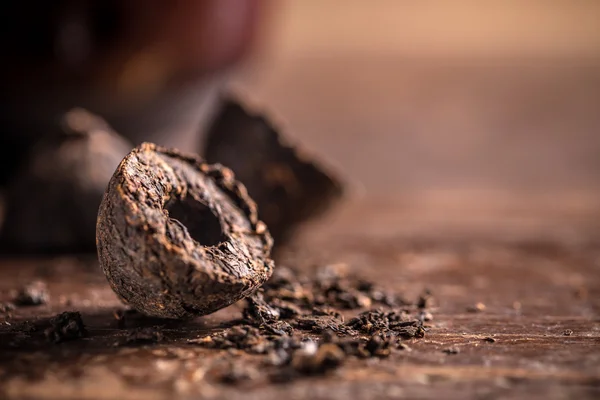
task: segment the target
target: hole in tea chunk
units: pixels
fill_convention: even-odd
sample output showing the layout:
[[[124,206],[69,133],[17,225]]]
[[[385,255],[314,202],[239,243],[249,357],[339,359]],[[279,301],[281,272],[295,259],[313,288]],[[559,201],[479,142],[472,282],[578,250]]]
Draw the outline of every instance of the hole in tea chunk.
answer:
[[[189,195],[184,198],[175,198],[169,201],[165,207],[169,213],[170,218],[179,221],[182,225],[186,227],[191,237],[202,246],[215,246],[226,240],[224,233],[223,233],[219,219],[212,213],[209,207]]]

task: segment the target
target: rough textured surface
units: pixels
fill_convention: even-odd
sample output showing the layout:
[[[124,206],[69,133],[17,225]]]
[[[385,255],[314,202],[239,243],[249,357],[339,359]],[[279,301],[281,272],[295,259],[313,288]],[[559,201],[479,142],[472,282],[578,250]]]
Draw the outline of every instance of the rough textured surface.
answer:
[[[600,383],[599,325],[600,295],[600,251],[595,230],[580,222],[553,217],[544,208],[536,211],[547,217],[531,222],[528,233],[508,221],[515,211],[497,212],[484,235],[480,223],[447,232],[447,219],[440,215],[403,224],[404,231],[388,232],[389,224],[402,215],[425,215],[422,202],[404,203],[401,213],[395,205],[378,206],[375,213],[372,203],[360,203],[344,209],[336,222],[313,228],[291,252],[282,254],[280,264],[300,267],[306,276],[315,277],[312,265],[323,265],[340,260],[348,262],[350,270],[416,302],[426,288],[433,294],[426,301],[434,314],[424,338],[403,340],[404,347],[383,358],[349,359],[327,375],[298,379],[286,384],[266,384],[262,371],[262,358],[232,349],[218,350],[192,345],[188,341],[227,331],[232,321],[242,317],[242,305],[236,305],[205,317],[184,322],[152,319],[124,311],[124,326],[112,315],[123,308],[93,260],[68,257],[43,260],[3,260],[0,264],[0,302],[10,299],[10,290],[43,275],[53,296],[49,304],[12,310],[0,317],[0,388],[11,398],[70,399],[95,398],[149,399],[198,397],[243,399],[314,398],[343,399],[374,396],[381,398],[413,397],[436,398],[560,398],[597,396]],[[82,339],[57,344],[49,343],[43,333],[58,312],[79,310],[89,335]],[[157,343],[139,343],[139,328],[159,326],[164,339]],[[563,229],[578,233],[586,241],[562,242],[551,235]],[[368,220],[377,222],[366,235],[356,228]],[[508,240],[498,237],[498,231],[513,233]],[[486,306],[476,313],[470,311],[479,302]],[[234,384],[218,380],[227,376]],[[232,357],[235,365],[223,361]],[[600,214],[589,213],[592,220]]]
[[[49,132],[34,148],[29,157],[29,161],[13,179],[6,192],[6,217],[1,229],[0,246],[3,252],[16,253],[93,251],[95,247],[95,231],[97,211],[106,186],[120,160],[130,151],[132,146],[110,128],[104,120],[82,109],[73,109],[64,115],[56,132]]]
[[[315,267],[345,261],[353,272],[413,301],[430,288],[433,318],[424,338],[405,341],[406,348],[383,359],[349,360],[332,373],[283,384],[265,384],[238,364],[261,368],[260,360],[232,349],[219,351],[189,345],[188,340],[222,332],[243,315],[239,305],[184,323],[143,318],[125,311],[124,328],[112,314],[123,309],[93,258],[3,259],[0,263],[0,302],[11,300],[10,291],[36,279],[45,279],[52,297],[48,305],[11,310],[12,317],[2,316],[0,327],[0,387],[13,399],[241,399],[245,400],[386,398],[465,399],[592,399],[600,397],[600,240],[600,161],[599,64],[590,61],[581,66],[545,60],[508,61],[501,65],[491,62],[439,63],[435,60],[408,60],[383,50],[359,54],[306,56],[293,47],[287,49],[293,58],[282,59],[278,66],[268,65],[251,91],[269,108],[284,116],[304,143],[339,162],[345,173],[365,184],[365,199],[334,211],[328,220],[306,227],[291,250],[280,255],[278,266],[294,267],[311,277]],[[50,317],[67,310],[80,310],[90,336],[57,345],[48,343],[42,333]],[[165,339],[157,344],[132,347],[113,346],[124,341],[130,330],[160,324]],[[328,26],[329,18],[322,19],[323,2],[293,2],[313,10],[304,29],[312,34],[294,36],[307,41],[325,37],[328,33],[314,30],[315,21]],[[248,379],[238,385],[222,384],[212,379],[224,370]],[[354,31],[343,31],[365,45],[371,32],[358,23]],[[221,361],[230,352],[237,357],[234,366]],[[386,12],[365,1],[364,9]],[[329,1],[333,16],[340,2]],[[444,351],[458,348],[456,355]]]
[[[381,296],[382,291],[375,283],[350,274],[340,265],[328,265],[308,275],[283,267],[278,267],[269,281],[255,294],[247,299],[241,319],[232,321],[226,329],[190,340],[190,344],[216,350],[229,350],[221,355],[222,361],[236,367],[214,372],[214,381],[235,384],[251,378],[254,382],[275,383],[290,382],[308,377],[328,374],[340,367],[346,362],[355,359],[386,358],[396,351],[403,351],[407,346],[405,340],[424,337],[426,326],[422,317],[425,310],[419,306],[420,301],[401,300],[401,293],[390,293],[386,296]],[[241,361],[239,355],[253,356],[257,362],[249,363]],[[346,298],[355,298],[362,295],[363,302],[348,302]],[[368,366],[368,362],[364,361],[364,367]]]
[[[208,162],[221,163],[232,169],[238,178],[247,188],[249,193],[258,205],[260,218],[266,223],[278,246],[289,239],[299,223],[321,215],[333,205],[342,195],[343,191],[341,182],[293,144],[264,116],[247,110],[236,100],[228,98],[222,101],[220,110],[208,130],[204,150],[204,155]]]
[[[271,276],[273,265],[270,256],[272,241],[264,223],[258,220],[255,204],[249,197],[244,186],[235,180],[232,171],[219,165],[210,165],[197,157],[145,143],[133,150],[120,164],[110,182],[98,213],[97,242],[100,264],[111,286],[122,299],[136,309],[148,315],[167,318],[181,318],[208,314],[242,299],[254,291]]]

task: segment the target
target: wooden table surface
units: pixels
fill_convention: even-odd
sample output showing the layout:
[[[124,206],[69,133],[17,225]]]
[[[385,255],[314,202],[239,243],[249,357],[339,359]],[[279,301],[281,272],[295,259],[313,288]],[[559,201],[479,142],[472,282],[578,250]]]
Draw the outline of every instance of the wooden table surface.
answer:
[[[425,59],[386,54],[298,54],[240,71],[233,85],[255,104],[269,110],[291,134],[346,175],[353,189],[350,197],[325,219],[307,225],[290,249],[279,255],[278,263],[307,269],[333,262],[346,262],[351,270],[413,299],[429,288],[435,298],[432,326],[424,338],[408,341],[412,351],[395,353],[387,360],[350,361],[330,376],[309,378],[282,385],[252,385],[239,388],[216,384],[204,378],[205,367],[220,356],[219,352],[189,347],[185,342],[240,314],[237,305],[189,323],[166,328],[167,342],[128,349],[112,346],[123,334],[116,326],[112,313],[122,307],[102,276],[94,256],[6,259],[0,261],[0,300],[7,299],[11,290],[36,278],[47,281],[52,299],[48,305],[17,310],[13,318],[0,324],[0,388],[8,398],[70,399],[241,398],[247,399],[346,398],[600,398],[600,93],[599,62],[568,59],[529,60],[525,59]],[[80,310],[91,335],[81,342],[10,347],[20,321],[42,321],[64,310]],[[486,309],[475,313],[467,311],[481,301]],[[443,353],[449,346],[459,349],[458,355]]]

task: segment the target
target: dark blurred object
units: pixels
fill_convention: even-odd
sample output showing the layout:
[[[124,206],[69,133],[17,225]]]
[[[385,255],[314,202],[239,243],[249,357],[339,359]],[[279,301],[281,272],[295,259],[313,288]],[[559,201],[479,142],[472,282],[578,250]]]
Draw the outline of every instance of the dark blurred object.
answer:
[[[13,303],[17,306],[35,306],[42,305],[48,303],[50,297],[49,295],[47,286],[45,282],[37,280],[26,285],[19,290],[14,298]]]
[[[67,341],[77,340],[87,336],[88,334],[81,315],[79,312],[64,312],[50,319],[50,326],[43,332],[47,340],[56,344]]]
[[[0,236],[0,243],[3,253],[30,252],[91,251],[95,250],[95,231],[97,211],[106,186],[119,162],[130,150],[132,146],[112,130],[104,120],[82,109],[75,109],[68,112],[62,119],[60,128],[36,145],[31,154],[28,163],[15,177],[6,194],[7,205],[6,216]]]
[[[103,116],[122,134],[137,144],[143,141],[151,141],[167,146],[195,148],[198,144],[197,131],[206,86],[213,83],[216,75],[242,58],[251,48],[261,14],[262,0],[127,0],[55,0],[51,1],[7,0],[0,9],[0,46],[3,61],[0,66],[0,187],[4,186],[20,166],[31,149],[60,115],[75,106],[83,107]]]
[[[232,169],[238,178],[247,188],[250,195],[257,203],[259,210],[259,216],[267,225],[277,246],[288,240],[299,223],[320,215],[344,194],[340,181],[287,141],[283,135],[263,116],[251,113],[233,99],[225,99],[207,134],[204,155],[208,163],[220,163]]]

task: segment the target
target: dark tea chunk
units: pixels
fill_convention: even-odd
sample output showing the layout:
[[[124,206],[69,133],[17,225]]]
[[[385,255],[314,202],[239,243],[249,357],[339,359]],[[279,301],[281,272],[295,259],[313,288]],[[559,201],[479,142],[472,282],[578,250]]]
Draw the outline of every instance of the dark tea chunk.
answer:
[[[51,326],[44,331],[46,338],[50,341],[56,343],[79,339],[88,335],[80,313],[78,312],[63,312],[50,320]]]
[[[125,302],[146,315],[167,318],[182,318],[208,314],[227,306],[253,293],[271,276],[273,265],[270,255],[272,240],[266,227],[258,218],[255,204],[230,170],[220,165],[210,165],[195,155],[188,155],[145,142],[127,155],[114,173],[100,207],[97,228],[97,245],[100,264],[112,288]]]
[[[290,236],[299,223],[319,215],[330,208],[332,204],[342,196],[343,191],[340,181],[291,144],[265,117],[248,111],[234,100],[228,99],[223,101],[220,111],[208,130],[204,152],[207,161],[213,163],[218,162],[231,168],[238,178],[246,187],[258,206],[260,218],[266,223],[277,245],[284,243]]]
[[[119,162],[130,150],[132,146],[112,130],[104,120],[82,109],[73,109],[65,114],[56,132],[51,132],[34,147],[27,163],[17,175],[7,189],[6,196],[7,209],[0,240],[3,252],[74,252],[95,250],[95,230],[97,211],[107,184]]]

